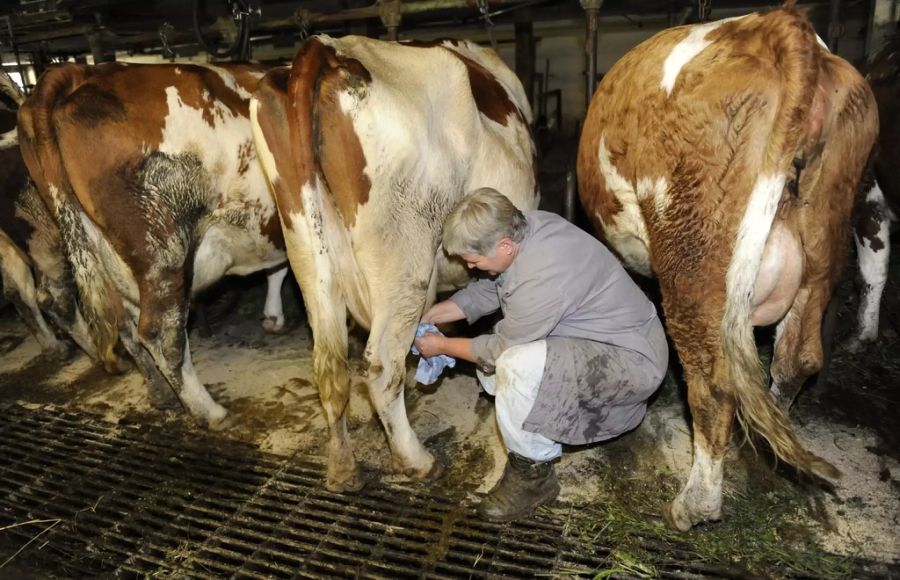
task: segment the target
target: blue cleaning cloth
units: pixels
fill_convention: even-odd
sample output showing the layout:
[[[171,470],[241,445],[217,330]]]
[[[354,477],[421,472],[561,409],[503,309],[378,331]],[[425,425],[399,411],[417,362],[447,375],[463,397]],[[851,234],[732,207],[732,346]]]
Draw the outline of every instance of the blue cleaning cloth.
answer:
[[[430,357],[422,357],[419,362],[415,377],[418,382],[424,385],[431,385],[437,380],[446,367],[454,368],[456,360],[448,355],[438,355]],[[427,333],[432,333],[444,336],[435,325],[426,323],[420,323],[416,331],[416,337],[420,337]],[[420,354],[413,343],[411,350],[414,355],[420,355]]]

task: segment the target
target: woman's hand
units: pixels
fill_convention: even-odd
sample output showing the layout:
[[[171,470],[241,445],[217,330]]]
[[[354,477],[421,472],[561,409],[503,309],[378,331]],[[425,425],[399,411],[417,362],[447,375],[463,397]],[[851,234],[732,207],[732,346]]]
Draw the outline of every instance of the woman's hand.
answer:
[[[433,305],[425,314],[420,321],[423,323],[429,323],[434,325],[447,323],[465,319],[466,317],[464,313],[454,301],[448,299]]]
[[[423,358],[428,358],[445,353],[445,337],[434,333],[427,333],[422,336],[415,339],[414,343]]]

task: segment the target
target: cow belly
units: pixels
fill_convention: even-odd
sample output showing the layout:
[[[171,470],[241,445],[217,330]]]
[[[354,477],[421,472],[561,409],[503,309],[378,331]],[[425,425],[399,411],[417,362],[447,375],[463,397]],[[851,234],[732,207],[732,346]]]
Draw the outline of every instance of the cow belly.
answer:
[[[753,305],[751,319],[753,326],[766,326],[776,323],[784,317],[790,308],[799,289],[803,270],[803,257],[801,244],[795,235],[782,222],[775,222],[768,238],[754,288]]]
[[[247,229],[216,225],[207,230],[198,246],[194,259],[192,292],[196,293],[210,286],[226,275],[247,275],[260,270],[280,265],[286,261],[286,255],[260,236],[251,235]]]

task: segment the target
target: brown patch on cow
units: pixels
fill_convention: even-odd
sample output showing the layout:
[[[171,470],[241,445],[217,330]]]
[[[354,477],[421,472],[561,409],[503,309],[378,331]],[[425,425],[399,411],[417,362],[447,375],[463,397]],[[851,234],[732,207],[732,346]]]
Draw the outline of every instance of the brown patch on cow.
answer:
[[[121,100],[116,96],[95,85],[87,85],[80,88],[69,100],[69,107],[71,119],[87,127],[94,127],[106,122],[126,122],[126,110]]]
[[[256,155],[252,140],[248,138],[248,140],[240,144],[238,153],[239,161],[238,173],[242,176],[249,170],[251,162],[256,160]]]
[[[356,220],[357,208],[368,201],[371,183],[365,172],[366,161],[363,149],[350,117],[342,111],[338,97],[339,93],[346,90],[364,92],[368,81],[368,71],[363,75],[352,71],[363,65],[354,60],[357,66],[352,67],[342,62],[343,66],[324,73],[319,83],[319,92],[316,111],[317,137],[316,147],[321,168],[330,192],[346,226],[352,228]]]
[[[260,81],[255,97],[258,103],[257,122],[265,140],[266,146],[273,156],[278,175],[267,175],[275,197],[278,210],[285,227],[290,229],[292,225],[291,213],[303,213],[304,209],[300,195],[301,184],[291,142],[290,119],[288,112],[288,98],[287,89],[290,72],[289,68],[278,68],[271,71]]]
[[[511,100],[507,92],[490,71],[473,60],[453,51],[448,51],[465,64],[467,71],[472,94],[478,109],[484,116],[499,124],[506,125],[510,114],[516,115],[524,125],[528,125],[521,112]]]
[[[281,250],[285,250],[285,243],[281,224],[278,213],[276,210],[266,221],[261,224],[261,234],[270,240],[275,247]]]
[[[421,48],[427,48],[444,47],[446,43],[455,46],[459,46],[460,42],[458,39],[443,37],[428,41],[411,39],[409,40],[400,40],[399,44],[406,46]]]

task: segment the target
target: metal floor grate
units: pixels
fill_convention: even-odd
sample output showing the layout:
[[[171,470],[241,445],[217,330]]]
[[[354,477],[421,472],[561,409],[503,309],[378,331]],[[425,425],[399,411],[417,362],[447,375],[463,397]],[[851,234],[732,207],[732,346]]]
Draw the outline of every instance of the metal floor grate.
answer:
[[[586,574],[600,566],[608,551],[579,549],[577,541],[567,536],[565,523],[543,515],[508,525],[481,521],[453,492],[416,486],[373,485],[357,495],[334,494],[324,490],[322,467],[267,455],[207,435],[142,425],[117,426],[56,409],[29,410],[11,405],[0,412],[0,528],[36,519],[39,523],[9,527],[0,536],[7,555],[31,540],[16,560],[65,577],[291,578],[527,578],[582,569]],[[696,561],[672,561],[673,555],[660,555],[663,578],[740,577],[734,570],[721,570]]]

